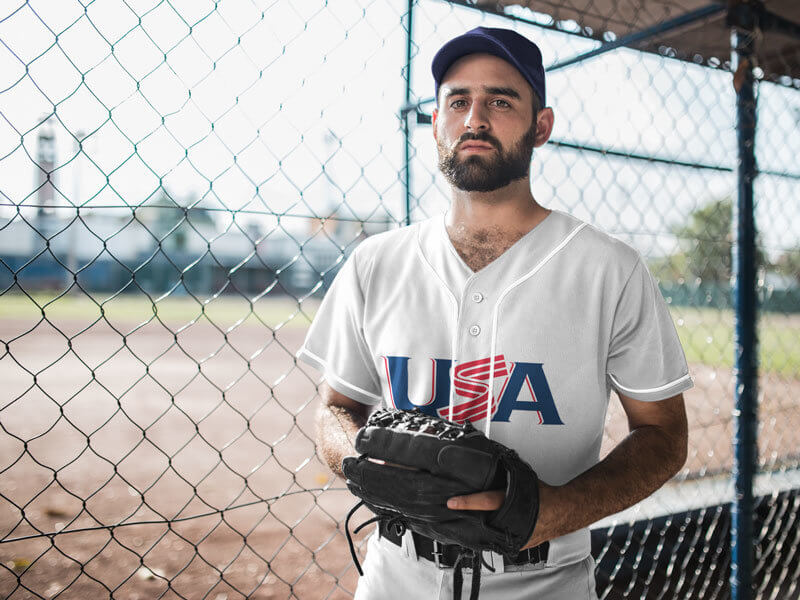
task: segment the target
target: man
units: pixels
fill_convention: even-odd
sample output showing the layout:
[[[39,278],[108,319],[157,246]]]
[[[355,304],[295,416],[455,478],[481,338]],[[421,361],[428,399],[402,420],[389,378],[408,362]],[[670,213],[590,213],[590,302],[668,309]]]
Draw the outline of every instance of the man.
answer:
[[[323,404],[318,417],[319,448],[332,469],[339,474],[342,457],[354,454],[352,439],[374,407],[414,408],[462,422],[466,419],[528,460],[540,478],[540,513],[534,532],[518,561],[489,555],[495,572],[484,575],[480,590],[482,598],[596,599],[588,525],[646,498],[679,470],[686,458],[687,428],[682,392],[692,385],[684,355],[661,294],[637,251],[564,213],[542,207],[532,196],[529,166],[533,149],[547,143],[555,117],[545,103],[544,71],[538,46],[512,31],[479,27],[448,42],[435,56],[432,68],[438,96],[432,130],[439,150],[439,167],[451,185],[451,205],[446,215],[372,237],[358,247],[341,270],[321,306],[298,357],[324,371]],[[407,531],[401,538],[382,528],[371,538],[356,598],[451,598],[454,572],[438,544]],[[601,462],[598,458],[610,389],[615,389],[629,422],[630,434]],[[494,510],[503,503],[502,490],[450,499],[447,507],[464,510]]]

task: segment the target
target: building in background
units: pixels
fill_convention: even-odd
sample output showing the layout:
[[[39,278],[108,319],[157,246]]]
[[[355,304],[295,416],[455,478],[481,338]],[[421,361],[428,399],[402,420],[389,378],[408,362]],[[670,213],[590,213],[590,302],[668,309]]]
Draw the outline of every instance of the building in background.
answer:
[[[160,188],[143,204],[123,211],[91,206],[76,208],[76,203],[64,197],[60,190],[69,190],[75,200],[82,198],[79,166],[64,171],[56,184],[58,142],[52,122],[48,120],[41,125],[36,142],[36,163],[33,168],[35,203],[21,205],[9,217],[0,217],[0,289],[13,291],[16,286],[28,291],[62,291],[76,284],[88,292],[135,292],[207,295],[222,293],[253,295],[263,294],[322,295],[348,254],[366,235],[387,229],[391,220],[386,210],[380,224],[366,224],[340,213],[341,203],[327,202],[335,208],[323,217],[276,218],[272,215],[242,219],[242,215],[191,195]],[[80,149],[82,135],[76,140],[76,154]]]

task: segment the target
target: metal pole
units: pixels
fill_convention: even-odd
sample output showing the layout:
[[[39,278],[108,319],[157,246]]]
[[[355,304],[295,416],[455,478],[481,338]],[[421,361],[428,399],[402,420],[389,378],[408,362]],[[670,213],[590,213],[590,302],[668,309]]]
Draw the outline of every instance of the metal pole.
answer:
[[[651,39],[658,35],[692,24],[721,12],[726,8],[722,5],[714,3],[669,20],[661,22],[651,27],[623,36],[612,42],[605,43],[598,48],[550,66],[545,69],[547,73],[584,61],[588,59],[608,52],[620,47],[625,47]]]
[[[77,259],[78,229],[81,222],[80,207],[81,203],[80,196],[82,189],[82,171],[80,159],[80,155],[83,150],[82,143],[86,135],[84,131],[80,130],[75,133],[74,150],[76,155],[73,164],[73,194],[72,203],[76,208],[76,215],[74,220],[68,224],[69,234],[67,252],[67,271],[65,274],[65,284],[67,290],[78,291],[71,288],[77,283]]]
[[[405,224],[410,225],[411,221],[410,217],[411,209],[411,155],[410,122],[411,114],[416,115],[416,112],[406,111],[401,113],[403,120],[404,146],[404,176],[403,180],[405,191]],[[407,11],[405,16],[407,37],[406,57],[406,61],[404,73],[406,86],[405,89],[405,101],[404,106],[408,106],[411,102],[412,90],[412,82],[411,71],[413,54],[413,8],[415,0],[408,0]]]
[[[732,552],[730,584],[733,600],[750,600],[753,595],[754,541],[754,509],[753,482],[757,461],[757,386],[758,382],[757,341],[756,250],[755,246],[756,230],[754,216],[753,185],[756,174],[755,143],[756,121],[756,106],[753,71],[755,16],[752,3],[745,0],[730,3],[730,8],[737,11],[737,25],[732,30],[732,66],[736,96],[736,123],[738,154],[738,192],[734,210],[736,229],[733,253],[735,324],[735,366],[734,457],[733,472],[735,493],[731,516]]]

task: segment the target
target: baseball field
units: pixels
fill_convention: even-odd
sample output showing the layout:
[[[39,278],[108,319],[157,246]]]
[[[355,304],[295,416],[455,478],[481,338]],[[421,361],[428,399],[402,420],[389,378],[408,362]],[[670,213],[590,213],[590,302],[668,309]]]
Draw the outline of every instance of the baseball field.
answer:
[[[6,294],[0,298],[0,377],[3,387],[0,415],[0,598],[49,598],[127,598],[257,598],[345,598],[354,589],[355,577],[341,524],[353,501],[315,453],[314,432],[318,374],[293,359],[318,304],[317,299],[264,298],[255,302],[224,296],[205,302],[189,297],[154,299],[123,296],[105,301],[72,294],[58,299]],[[694,479],[726,472],[731,466],[733,319],[731,312],[678,308],[673,313],[697,385],[686,394],[691,432],[689,461],[672,486],[691,492]],[[765,471],[796,465],[800,416],[800,316],[764,315],[760,323],[761,360],[759,446]],[[604,451],[626,434],[625,418],[612,399]]]

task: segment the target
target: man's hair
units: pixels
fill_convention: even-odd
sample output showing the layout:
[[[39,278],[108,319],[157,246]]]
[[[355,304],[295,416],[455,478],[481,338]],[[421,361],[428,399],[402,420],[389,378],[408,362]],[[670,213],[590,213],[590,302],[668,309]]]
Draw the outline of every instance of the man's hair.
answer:
[[[533,91],[532,98],[533,96],[532,103],[532,124],[534,127],[536,126],[538,113],[542,108],[540,99],[537,94]]]

